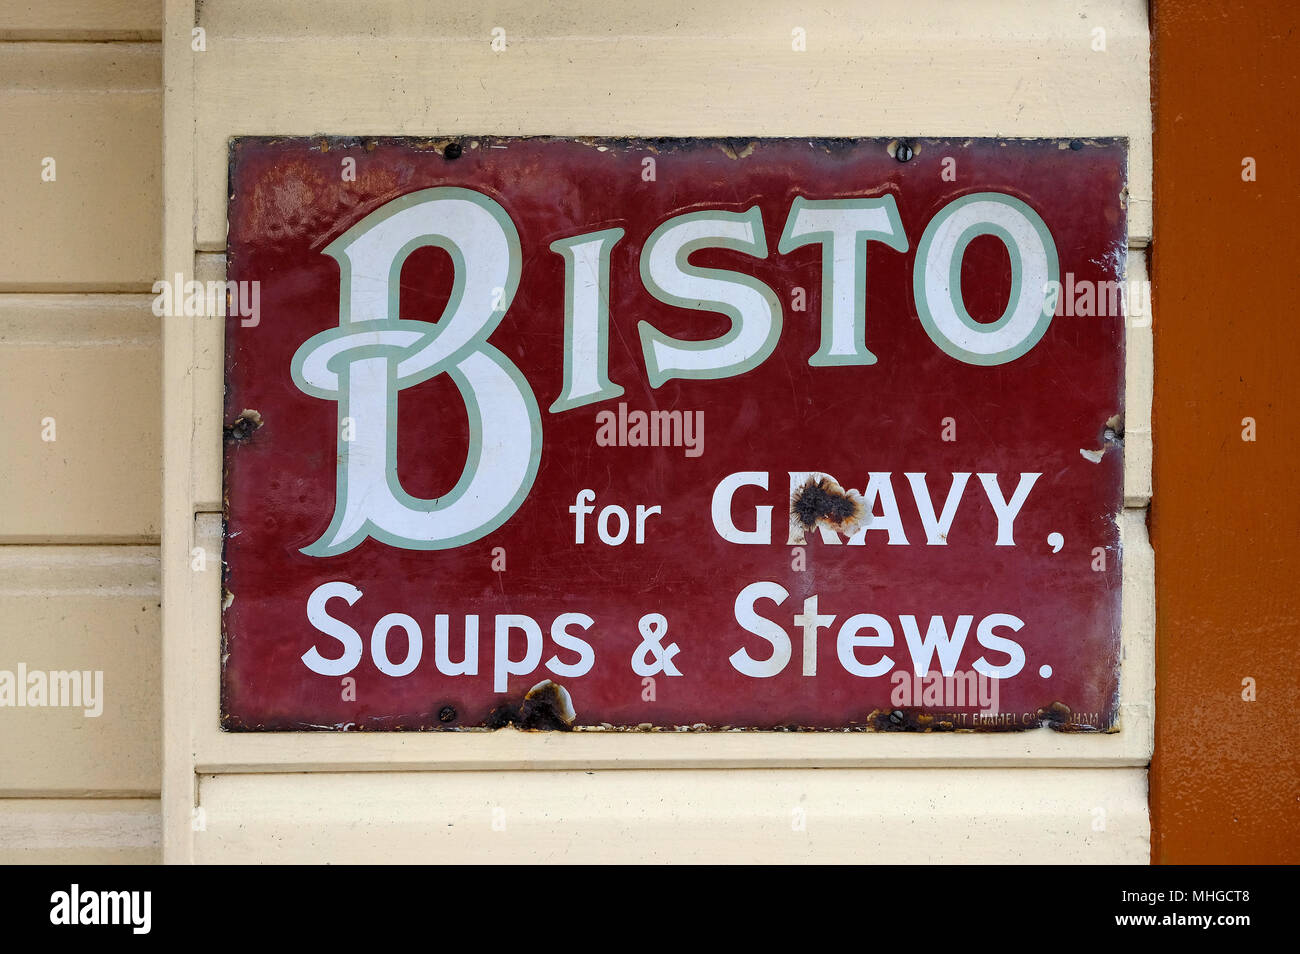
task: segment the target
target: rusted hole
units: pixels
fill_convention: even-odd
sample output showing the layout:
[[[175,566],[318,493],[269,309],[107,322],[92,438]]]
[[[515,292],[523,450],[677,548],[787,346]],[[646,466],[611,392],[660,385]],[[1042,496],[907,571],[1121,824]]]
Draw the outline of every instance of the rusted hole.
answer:
[[[1036,716],[1040,724],[1045,722],[1054,728],[1069,724],[1071,716],[1071,709],[1062,702],[1054,701],[1049,706],[1037,709]]]
[[[951,722],[937,720],[933,714],[917,707],[904,707],[891,710],[887,712],[875,711],[868,716],[867,725],[877,731],[956,731]]]
[[[263,421],[260,413],[255,410],[246,409],[230,424],[224,428],[225,437],[227,441],[243,442],[249,439],[255,431],[263,426]]]
[[[1124,429],[1123,422],[1120,415],[1116,414],[1107,420],[1102,435],[1103,442],[1122,444],[1124,437]]]
[[[823,476],[810,478],[791,497],[791,514],[806,530],[810,530],[820,523],[832,529],[845,533],[854,532],[864,517],[864,505],[860,495],[846,490],[833,480]]]
[[[548,679],[528,690],[521,704],[506,703],[494,708],[489,714],[485,722],[488,728],[503,728],[510,725],[523,729],[565,731],[571,731],[576,716],[568,690]]]

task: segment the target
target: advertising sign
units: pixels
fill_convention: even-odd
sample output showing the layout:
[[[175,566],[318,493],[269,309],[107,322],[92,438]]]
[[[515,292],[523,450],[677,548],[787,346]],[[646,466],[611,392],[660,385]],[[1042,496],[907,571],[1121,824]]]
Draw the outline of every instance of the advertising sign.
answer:
[[[1116,731],[1120,644],[1126,144],[1120,140],[620,140],[468,137],[442,140],[250,137],[231,142],[226,331],[226,509],[222,724],[229,730],[461,730],[470,729],[1008,731],[1047,725],[1067,731]]]

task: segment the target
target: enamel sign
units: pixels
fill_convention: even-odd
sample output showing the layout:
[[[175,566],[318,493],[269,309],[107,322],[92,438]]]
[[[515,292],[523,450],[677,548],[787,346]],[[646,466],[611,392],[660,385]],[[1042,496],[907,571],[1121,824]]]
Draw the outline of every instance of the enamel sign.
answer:
[[[225,578],[222,723],[229,730],[465,730],[470,729],[1008,731],[1047,725],[1066,731],[1116,731],[1120,641],[1126,144],[1121,140],[604,140],[537,138],[375,139],[251,137],[232,141],[226,298]]]

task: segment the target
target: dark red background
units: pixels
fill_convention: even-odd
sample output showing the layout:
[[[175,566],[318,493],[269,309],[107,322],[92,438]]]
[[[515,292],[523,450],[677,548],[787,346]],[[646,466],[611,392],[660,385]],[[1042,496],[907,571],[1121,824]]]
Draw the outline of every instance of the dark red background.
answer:
[[[1123,319],[1056,316],[1042,341],[1021,359],[997,367],[970,367],[942,353],[917,320],[911,285],[915,248],[927,223],[951,199],[995,190],[1020,197],[1041,215],[1055,239],[1062,279],[1120,280],[1125,240],[1123,142],[1100,141],[1072,150],[1059,141],[924,140],[907,164],[891,159],[884,141],[758,140],[747,157],[733,160],[718,142],[691,140],[601,141],[465,138],[460,158],[446,159],[440,141],[241,139],[232,145],[228,279],[261,281],[261,321],[255,328],[228,319],[226,421],[255,408],[265,423],[246,440],[226,442],[227,588],[234,600],[224,614],[223,724],[228,728],[442,728],[482,724],[490,710],[553,674],[543,667],[492,692],[493,615],[527,613],[546,631],[559,612],[588,613],[597,663],[585,677],[564,680],[582,724],[838,727],[869,724],[874,710],[890,710],[890,680],[850,677],[836,658],[835,632],[850,614],[876,612],[895,626],[894,668],[911,668],[898,616],[975,616],[959,669],[983,654],[974,627],[988,613],[1007,612],[1024,619],[1025,668],[1001,686],[1001,710],[1029,714],[1058,702],[1110,725],[1115,713],[1119,659],[1121,451],[1113,444],[1097,465],[1078,452],[1101,447],[1105,421],[1123,409]],[[504,526],[475,543],[447,551],[407,551],[369,540],[344,555],[321,559],[299,553],[328,527],[334,508],[337,407],[298,391],[289,374],[291,357],[307,338],[338,323],[339,267],[320,250],[359,219],[397,196],[434,185],[483,191],[502,205],[519,231],[525,257],[519,291],[491,341],[523,370],[542,410],[544,441],[538,476],[526,500]],[[729,327],[725,316],[664,306],[642,288],[637,265],[642,242],[667,217],[699,209],[743,210],[761,207],[770,255],[764,260],[722,249],[698,252],[692,263],[743,271],[770,285],[786,309],[777,351],[758,368],[735,378],[648,386],[636,328],[640,319],[677,338],[712,339]],[[880,359],[874,366],[809,367],[820,338],[821,247],[809,245],[782,256],[776,249],[792,200],[883,195],[895,195],[910,251],[868,245],[866,346]],[[547,412],[562,384],[564,264],[547,246],[558,238],[616,226],[627,230],[611,261],[609,372],[622,397],[557,414]],[[868,532],[866,547],[824,546],[810,533],[806,573],[792,572],[782,508],[790,471],[822,470],[861,491],[868,471],[890,471],[910,546],[886,546],[884,532]],[[464,403],[445,375],[400,392],[399,472],[406,491],[432,497],[456,483],[467,443]],[[939,508],[953,471],[997,471],[1009,496],[1022,470],[1043,472],[1015,524],[1016,547],[994,547],[996,521],[975,476],[967,487],[946,547],[927,547],[904,471],[926,471]],[[621,402],[633,409],[704,410],[704,455],[691,459],[679,448],[597,447],[595,414]],[[339,645],[307,623],[305,601],[316,585],[347,580],[365,593],[353,608],[332,600],[329,611],[360,631],[367,650],[356,671],[357,700],[343,702],[339,678],[313,674],[299,658],[314,644],[333,657]],[[779,677],[757,680],[734,671],[727,658],[742,646],[764,659],[769,645],[735,624],[732,602],[757,579],[779,581],[792,595],[779,609],[764,600],[757,608],[791,632],[794,658]],[[773,546],[741,546],[722,541],[709,519],[712,490],[725,475],[741,470],[770,471],[769,492],[747,487],[737,497],[737,524],[746,526],[745,503],[775,505]],[[604,546],[588,517],[588,544],[575,546],[569,505],[586,486],[597,491],[595,505],[661,505],[643,545]],[[971,244],[962,271],[968,309],[982,321],[1000,314],[1010,287],[1008,257],[999,241],[983,238]],[[369,661],[369,629],[390,611],[413,615],[424,629],[424,660],[407,678],[386,677]],[[437,321],[451,288],[451,258],[430,248],[413,254],[402,271],[401,318]],[[682,678],[658,677],[655,702],[646,702],[628,660],[641,641],[636,620],[651,611],[666,614]],[[433,666],[433,614],[452,615],[452,658],[460,658],[464,614],[481,615],[479,675],[444,677]],[[837,623],[820,634],[818,676],[801,676],[802,633],[790,622],[812,593]],[[1109,549],[1106,572],[1089,568],[1097,545]],[[506,548],[507,572],[489,568],[494,547]],[[794,287],[807,290],[807,311],[790,311]],[[357,182],[339,176],[343,157],[356,158]],[[940,441],[944,417],[956,418],[956,442]],[[656,157],[656,182],[642,181],[642,159]],[[956,158],[956,182],[941,179],[941,160]],[[398,629],[389,653],[400,660],[406,647]],[[1058,555],[1045,542],[1054,530],[1066,540]],[[436,716],[448,704],[458,713],[449,726]]]

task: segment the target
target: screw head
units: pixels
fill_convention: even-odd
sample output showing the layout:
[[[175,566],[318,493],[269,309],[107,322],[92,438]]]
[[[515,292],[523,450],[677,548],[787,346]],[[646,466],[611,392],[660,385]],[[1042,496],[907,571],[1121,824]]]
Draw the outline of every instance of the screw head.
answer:
[[[446,159],[451,160],[458,159],[462,154],[462,145],[458,142],[451,142],[444,147],[443,154]]]
[[[904,716],[901,710],[896,709],[890,712],[889,717],[890,722],[895,725],[901,725],[904,720]]]
[[[914,153],[913,149],[910,144],[904,141],[897,144],[895,151],[895,157],[898,162],[908,162],[913,157]]]
[[[457,715],[455,708],[449,705],[441,707],[438,713],[438,718],[441,723],[449,723],[455,720]]]

